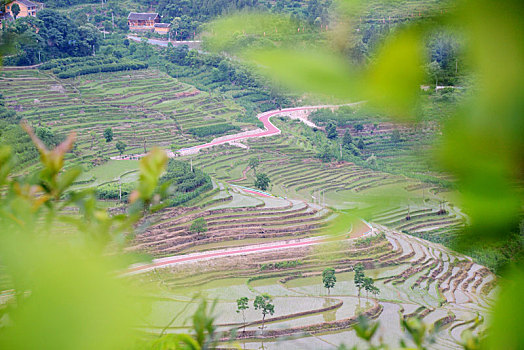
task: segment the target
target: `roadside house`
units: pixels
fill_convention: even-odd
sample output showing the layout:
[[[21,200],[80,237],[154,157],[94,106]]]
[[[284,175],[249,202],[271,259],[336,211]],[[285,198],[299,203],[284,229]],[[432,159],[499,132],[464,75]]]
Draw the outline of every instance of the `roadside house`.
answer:
[[[154,32],[160,34],[167,35],[169,32],[171,24],[165,23],[155,23],[154,26]]]
[[[139,13],[131,12],[128,16],[128,26],[131,31],[140,31],[149,30],[153,31],[155,24],[160,22],[160,17],[158,13]]]

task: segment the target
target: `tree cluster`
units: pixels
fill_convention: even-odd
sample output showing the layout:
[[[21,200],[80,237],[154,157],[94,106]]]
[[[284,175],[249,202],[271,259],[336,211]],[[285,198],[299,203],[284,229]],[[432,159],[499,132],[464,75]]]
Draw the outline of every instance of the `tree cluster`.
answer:
[[[37,13],[36,17],[29,16],[17,19],[14,25],[7,27],[6,31],[14,33],[18,36],[17,44],[18,48],[17,54],[6,58],[5,64],[12,65],[30,65],[53,58],[74,57],[91,55],[99,47],[101,39],[99,30],[93,25],[89,23],[79,26],[68,17],[56,11],[48,9],[43,9]]]

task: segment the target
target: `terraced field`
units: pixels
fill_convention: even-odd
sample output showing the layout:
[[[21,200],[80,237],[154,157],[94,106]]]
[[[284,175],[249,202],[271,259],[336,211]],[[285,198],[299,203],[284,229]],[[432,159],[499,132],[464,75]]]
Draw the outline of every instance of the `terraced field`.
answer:
[[[439,323],[442,328],[432,348],[447,349],[460,348],[461,334],[468,329],[476,333],[482,330],[495,294],[495,276],[486,268],[474,263],[470,258],[450,251],[442,246],[419,238],[442,242],[448,240],[463,227],[468,220],[458,209],[441,199],[437,187],[400,176],[378,172],[349,163],[323,163],[316,159],[314,151],[298,137],[298,123],[286,123],[280,136],[241,141],[246,148],[224,145],[203,150],[191,157],[195,165],[202,168],[220,182],[217,194],[205,205],[184,209],[169,209],[160,213],[148,231],[137,237],[132,248],[148,252],[159,257],[206,252],[206,256],[235,247],[249,247],[270,242],[319,236],[336,215],[325,206],[325,202],[344,208],[361,205],[360,200],[393,187],[414,195],[405,204],[372,211],[373,239],[347,240],[351,235],[345,235],[330,243],[320,243],[297,248],[223,258],[215,257],[196,263],[187,262],[164,268],[157,268],[139,277],[140,283],[152,284],[161,288],[161,296],[144,328],[154,333],[167,326],[168,333],[184,330],[183,319],[197,308],[191,297],[197,291],[209,299],[218,298],[217,315],[218,329],[227,333],[233,328],[242,327],[235,311],[235,299],[245,295],[251,299],[264,292],[273,295],[277,312],[270,319],[265,331],[260,330],[260,315],[251,310],[247,314],[248,325],[245,332],[237,333],[237,340],[244,349],[255,349],[262,346],[266,349],[330,349],[343,342],[353,345],[359,342],[351,327],[356,321],[356,314],[363,313],[382,322],[379,335],[390,344],[397,344],[402,334],[399,324],[400,317],[417,316],[429,324]],[[271,192],[283,197],[256,197],[236,185],[251,187],[255,172],[246,165],[253,155],[261,160],[257,172],[267,173],[272,181]],[[377,298],[359,297],[354,285],[352,267],[361,261],[366,268],[366,274],[372,276],[381,292]],[[321,283],[321,270],[333,266],[337,271],[337,284],[328,297]],[[190,232],[191,223],[198,218],[205,218],[209,231],[202,235]],[[181,299],[186,307],[179,318],[172,322],[169,310],[178,310],[182,305]],[[288,198],[303,198],[299,202]]]
[[[464,214],[441,197],[440,187],[400,175],[378,171],[348,162],[323,163],[300,122],[276,117],[274,122],[283,132],[277,136],[244,140],[238,145],[219,145],[182,158],[213,176],[214,189],[187,203],[187,207],[166,208],[147,218],[148,228],[137,236],[128,249],[148,253],[157,258],[181,257],[191,254],[292,241],[315,240],[314,244],[247,255],[242,254],[146,270],[129,278],[153,288],[155,301],[151,314],[141,327],[153,333],[187,330],[185,319],[195,311],[196,304],[191,298],[197,291],[209,300],[216,298],[219,330],[226,332],[240,327],[238,314],[234,312],[236,298],[269,293],[274,297],[276,312],[269,320],[266,332],[259,331],[260,315],[253,310],[248,311],[246,332],[236,334],[245,349],[264,348],[328,349],[340,343],[358,344],[352,327],[359,312],[381,321],[380,336],[395,345],[402,332],[397,324],[401,316],[419,316],[426,323],[440,323],[442,327],[435,348],[456,349],[464,330],[481,331],[496,290],[494,275],[468,258],[420,238],[446,243],[468,221]],[[103,129],[113,127],[115,141],[121,140],[128,144],[127,153],[140,153],[154,145],[181,148],[203,143],[186,133],[192,127],[234,122],[245,129],[250,127],[235,121],[240,108],[230,101],[198,90],[154,70],[97,74],[64,81],[35,70],[0,72],[2,88],[7,104],[35,126],[47,126],[61,136],[73,130],[79,133],[79,142],[72,156],[84,163],[118,154],[113,144],[106,144],[102,137]],[[353,136],[365,140],[365,152],[378,154],[403,168],[414,162],[405,151],[419,143],[405,130],[402,135],[407,140],[395,150],[390,141],[392,129],[383,123],[377,127],[370,124]],[[89,187],[117,181],[132,183],[136,181],[137,161],[111,161],[90,170],[76,186]],[[344,233],[321,240],[342,209],[367,207],[373,231],[366,239],[355,238],[349,225]],[[378,298],[358,297],[353,282],[353,266],[359,262],[364,264],[367,275],[372,276],[380,290]],[[266,173],[271,180],[270,195],[261,196],[247,189],[253,186],[255,172],[247,166],[251,157],[259,158],[258,173]],[[321,270],[333,266],[337,272],[337,284],[328,296],[321,284]],[[396,190],[401,202],[383,203],[381,210],[368,205],[367,198],[381,198]],[[199,233],[191,228],[196,219],[204,219],[208,230]],[[435,131],[428,126],[427,135]]]
[[[396,208],[382,213],[378,213],[373,217],[373,221],[378,222],[390,228],[410,234],[431,241],[444,242],[448,241],[463,228],[467,222],[467,218],[456,207],[444,205],[442,209],[438,208],[431,208],[430,206],[422,207],[409,207]]]
[[[272,185],[272,193],[291,198],[300,198],[307,201],[317,202],[321,201],[331,205],[344,206],[343,201],[367,196],[371,192],[377,191],[381,189],[402,188],[406,196],[410,196],[419,189],[420,182],[401,176],[376,171],[347,162],[329,163],[323,163],[316,156],[316,152],[305,142],[299,137],[301,128],[298,121],[284,123],[280,122],[279,126],[282,130],[282,134],[277,137],[272,137],[244,140],[245,148],[222,145],[201,151],[192,157],[195,164],[218,179],[245,186],[252,186],[254,179],[254,171],[247,166],[249,159],[256,156],[261,162],[256,171],[268,174]]]
[[[92,74],[73,79],[58,79],[54,75],[36,70],[4,71],[0,73],[0,81],[7,106],[16,110],[24,118],[30,121],[35,127],[45,126],[62,136],[72,131],[78,132],[78,143],[75,149],[75,160],[88,161],[96,157],[112,156],[118,153],[113,143],[107,144],[103,138],[103,130],[109,127],[113,128],[114,141],[122,141],[128,145],[125,153],[139,153],[154,146],[168,148],[172,145],[179,147],[187,147],[201,142],[196,140],[187,133],[188,129],[197,126],[219,124],[229,122],[240,113],[241,109],[230,100],[198,90],[190,85],[182,83],[158,71],[150,69],[141,71]],[[246,126],[245,124],[234,122],[240,126]]]
[[[359,342],[350,326],[355,322],[357,310],[382,322],[379,335],[393,345],[402,333],[398,325],[398,317],[418,315],[425,323],[439,322],[442,327],[433,348],[450,349],[459,348],[460,336],[467,329],[477,332],[484,328],[484,321],[494,297],[494,276],[485,268],[470,261],[467,257],[451,252],[440,245],[431,243],[391,230],[375,223],[372,227],[377,238],[371,244],[365,245],[344,240],[313,247],[259,254],[248,258],[244,256],[215,259],[205,263],[194,264],[190,263],[153,271],[135,278],[161,288],[160,295],[144,328],[157,333],[170,322],[172,314],[184,304],[198,291],[210,299],[218,298],[217,312],[219,329],[226,332],[241,325],[241,318],[234,312],[236,299],[244,295],[252,300],[257,294],[268,293],[274,297],[276,313],[270,318],[266,331],[259,331],[260,315],[253,310],[248,311],[246,332],[238,332],[239,341],[245,349],[258,349],[263,342],[266,349],[329,349],[338,343],[354,344]],[[360,261],[366,266],[366,274],[373,277],[381,291],[378,298],[358,297],[352,278],[351,266]],[[320,274],[325,266],[334,266],[337,271],[337,284],[328,296],[322,285]],[[192,302],[167,329],[169,333],[184,330],[183,321],[197,306]],[[267,269],[263,267],[283,261],[299,261],[297,267],[278,269]],[[299,339],[288,340],[287,336],[295,336]]]
[[[256,242],[272,241],[283,239],[308,237],[316,233],[329,214],[328,210],[301,201],[272,198],[256,197],[247,193],[236,187],[230,187],[217,195],[215,199],[220,199],[213,205],[208,207],[172,208],[163,211],[155,217],[156,224],[150,226],[146,232],[138,236],[132,249],[150,252],[156,256],[166,256],[189,251],[196,246],[198,250],[222,247],[226,247],[231,244],[246,244]],[[199,218],[204,218],[207,225],[208,231],[203,234],[191,232],[190,227],[192,222]]]

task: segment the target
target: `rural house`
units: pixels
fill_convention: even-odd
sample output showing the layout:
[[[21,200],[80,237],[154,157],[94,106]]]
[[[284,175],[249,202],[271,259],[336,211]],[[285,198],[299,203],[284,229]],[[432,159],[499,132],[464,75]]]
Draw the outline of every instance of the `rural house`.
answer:
[[[160,17],[158,13],[139,13],[131,12],[128,16],[128,25],[130,30],[154,30],[155,23],[160,23]]]
[[[37,11],[42,7],[42,5],[28,0],[15,0],[5,5],[5,15],[9,14],[13,17],[20,18],[30,16],[36,16]],[[12,11],[12,9],[15,4],[17,4],[19,8],[19,13],[15,16]]]
[[[155,33],[167,35],[169,32],[171,24],[165,23],[155,23],[154,26],[154,31]]]

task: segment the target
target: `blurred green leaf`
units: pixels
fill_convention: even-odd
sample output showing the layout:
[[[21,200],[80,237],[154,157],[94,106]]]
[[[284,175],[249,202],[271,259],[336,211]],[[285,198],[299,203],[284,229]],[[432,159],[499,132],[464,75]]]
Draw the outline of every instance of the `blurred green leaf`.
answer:
[[[168,158],[166,152],[157,148],[153,148],[148,154],[141,159],[139,164],[140,172],[138,189],[130,195],[130,202],[132,203],[140,198],[145,201],[149,201],[153,194],[158,183],[158,179],[165,169]]]
[[[108,262],[77,245],[72,245],[55,238],[23,239],[24,231],[7,235],[4,231],[0,237],[0,253],[2,257],[2,263],[13,278],[17,291],[25,294],[19,301],[17,307],[10,315],[10,325],[0,331],[0,349],[118,349],[129,348],[136,341],[134,328],[138,323],[143,310],[143,301],[132,296],[124,279],[117,279],[113,274],[114,270]],[[139,293],[133,286],[133,294]]]
[[[511,271],[501,283],[501,291],[498,297],[497,302],[493,310],[493,315],[490,323],[491,325],[487,334],[487,338],[482,343],[482,349],[524,349],[524,335],[523,331],[524,317],[524,307],[521,301],[524,288],[524,267],[521,265]]]
[[[357,72],[351,70],[345,59],[336,55],[309,49],[298,50],[292,49],[275,49],[271,50],[258,50],[250,51],[245,55],[248,59],[257,64],[266,75],[283,85],[298,91],[320,94],[326,96],[333,96],[343,99],[347,99],[355,96],[357,90],[359,79]]]
[[[399,117],[406,119],[414,116],[420,94],[420,86],[423,82],[424,74],[423,67],[425,59],[424,54],[424,47],[421,34],[414,27],[393,34],[389,39],[380,49],[364,80],[369,101],[372,106],[377,106],[390,116]]]

